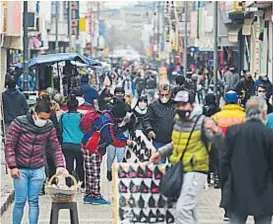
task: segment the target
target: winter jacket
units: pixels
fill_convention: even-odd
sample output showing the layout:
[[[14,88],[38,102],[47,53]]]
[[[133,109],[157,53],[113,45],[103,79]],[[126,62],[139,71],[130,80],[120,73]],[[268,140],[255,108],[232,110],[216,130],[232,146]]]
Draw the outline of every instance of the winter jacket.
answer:
[[[202,113],[202,109],[199,105],[195,105],[194,109],[191,114],[190,119],[186,120],[181,120],[178,115],[175,118],[175,122],[172,133],[172,142],[158,149],[163,156],[167,156],[171,153],[170,160],[172,164],[178,163],[185,149],[188,139],[193,128],[195,123],[196,123],[195,129],[193,131],[186,151],[183,158],[184,172],[197,172],[208,173],[209,169],[209,153],[210,149],[209,142],[213,139],[213,135],[208,131],[204,127],[204,122],[206,118]],[[200,117],[198,121],[196,120]]]
[[[110,106],[109,105],[111,104],[110,101],[113,97],[113,96],[110,92],[110,91],[111,90],[103,89],[101,93],[99,95],[98,100],[98,104],[101,111],[103,111],[109,109]],[[110,99],[107,99],[108,98]]]
[[[224,79],[223,77],[224,81],[225,91],[229,90],[230,89],[235,89],[240,80],[240,77],[238,73],[233,73],[229,71],[224,74]]]
[[[271,96],[272,94],[272,84],[269,79],[265,80],[262,79],[262,77],[259,77],[257,81],[256,79],[255,85],[256,89],[259,85],[261,85],[265,86],[267,92],[266,96],[268,100]]]
[[[203,107],[203,115],[208,116],[206,117],[210,117],[216,113],[222,110],[221,109],[217,104],[216,102],[216,98],[214,94],[210,93],[205,96],[205,100],[206,104]]]
[[[155,141],[162,143],[169,143],[171,140],[171,135],[173,127],[174,122],[175,110],[175,105],[174,101],[170,100],[168,103],[164,104],[161,103],[160,100],[155,101],[149,105],[147,114],[144,116],[143,125],[145,132],[148,133],[151,131],[155,131],[156,137]]]
[[[131,80],[126,80],[126,79],[122,81],[122,88],[124,89],[125,93],[125,95],[129,95],[131,94],[135,95],[135,86],[134,81],[130,79]]]
[[[80,129],[80,123],[82,116],[82,114],[78,112],[67,112],[63,114],[62,114],[59,120],[59,123],[60,129],[62,133],[62,144],[64,144],[68,143],[80,145],[81,143],[82,137],[83,139],[84,134]]]
[[[224,187],[223,192],[224,192],[221,204],[221,207],[225,208],[234,213],[258,216],[273,216],[273,160],[272,154],[273,144],[273,131],[267,128],[261,121],[255,120],[249,120],[242,124],[236,125],[228,129],[225,139],[223,149],[220,155],[220,176],[221,186]]]
[[[94,121],[92,131],[89,132],[85,134],[82,140],[83,145],[86,145],[88,141],[96,131],[100,131],[100,141],[98,144],[100,148],[105,148],[109,145],[112,145],[116,147],[125,147],[127,143],[127,139],[124,135],[122,131],[118,128],[118,124],[114,119],[112,114],[111,111],[107,111],[107,112],[101,115],[98,119]]]
[[[229,127],[238,124],[243,123],[245,120],[245,113],[243,108],[238,105],[234,104],[228,104],[223,106],[221,111],[213,115],[213,119],[215,120],[217,124],[221,129],[224,134],[225,134],[228,128]]]
[[[2,93],[3,104],[4,116],[4,121],[6,125],[10,124],[15,118],[19,116],[26,115],[29,108],[25,97],[24,94],[20,92],[17,88],[13,89],[9,89]]]
[[[157,85],[157,82],[155,78],[150,76],[146,79],[146,83],[145,81],[146,85],[146,89],[149,89],[147,90],[152,89],[156,89]]]
[[[242,78],[239,82],[236,87],[236,90],[237,94],[241,96],[241,102],[244,106],[245,105],[247,101],[250,97],[255,95],[255,84],[252,78],[250,81],[249,81],[244,78]]]
[[[137,77],[135,80],[135,85],[137,90],[140,91],[144,90],[145,88],[145,79],[141,77]]]
[[[94,100],[98,98],[98,94],[96,89],[92,87],[88,84],[88,76],[86,75],[85,74],[82,78],[80,87],[82,88],[84,93],[84,97],[85,101],[89,103],[93,106]]]
[[[147,108],[143,110],[142,110],[137,106],[136,106],[133,111],[136,118],[135,128],[133,129],[138,130],[144,130],[143,124],[144,118],[145,114],[146,115],[148,108]]]
[[[6,160],[9,168],[39,168],[44,166],[46,162],[45,155],[47,143],[51,144],[50,145],[51,152],[55,161],[56,167],[63,167],[64,165],[63,155],[61,149],[53,123],[49,119],[44,127],[39,127],[35,126],[32,117],[31,112],[26,115],[18,117],[10,124],[6,138],[5,153]]]

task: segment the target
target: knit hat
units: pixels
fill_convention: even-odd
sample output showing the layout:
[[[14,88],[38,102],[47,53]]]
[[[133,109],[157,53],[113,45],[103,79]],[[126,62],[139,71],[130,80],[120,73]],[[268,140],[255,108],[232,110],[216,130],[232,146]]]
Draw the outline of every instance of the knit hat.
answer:
[[[127,112],[126,108],[126,104],[125,102],[121,100],[117,100],[113,107],[111,111],[112,111],[113,116],[116,118],[123,118],[125,117]]]

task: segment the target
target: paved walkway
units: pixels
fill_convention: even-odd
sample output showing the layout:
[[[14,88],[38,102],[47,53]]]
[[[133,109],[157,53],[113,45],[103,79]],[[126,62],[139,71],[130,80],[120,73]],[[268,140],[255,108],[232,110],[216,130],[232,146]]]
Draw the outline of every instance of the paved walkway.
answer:
[[[220,191],[213,189],[208,189],[203,192],[200,203],[198,209],[198,213],[200,221],[200,224],[222,224],[222,218],[223,212],[218,206],[220,198]],[[87,205],[82,203],[83,194],[77,193],[76,199],[78,202],[78,208],[80,220],[80,224],[109,224],[113,223],[113,217],[112,206],[101,206]],[[40,215],[39,224],[48,224],[50,217],[50,207],[51,201],[50,196],[46,195],[40,197]],[[106,166],[104,166],[102,170],[103,175],[102,178],[102,192],[106,199],[112,199],[112,187],[111,183],[107,181],[105,176],[106,170]],[[11,222],[12,207],[11,205],[1,218],[2,224],[10,224]],[[65,224],[70,223],[69,212],[64,210],[60,212],[59,220],[59,224]],[[28,211],[26,207],[24,219],[22,224],[28,224],[27,217]],[[247,223],[253,223],[252,221]]]

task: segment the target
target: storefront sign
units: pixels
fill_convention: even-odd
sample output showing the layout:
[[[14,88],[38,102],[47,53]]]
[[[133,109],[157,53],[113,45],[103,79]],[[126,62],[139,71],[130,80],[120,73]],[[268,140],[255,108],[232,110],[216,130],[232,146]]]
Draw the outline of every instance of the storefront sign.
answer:
[[[79,35],[79,1],[71,1],[71,34],[77,36]]]

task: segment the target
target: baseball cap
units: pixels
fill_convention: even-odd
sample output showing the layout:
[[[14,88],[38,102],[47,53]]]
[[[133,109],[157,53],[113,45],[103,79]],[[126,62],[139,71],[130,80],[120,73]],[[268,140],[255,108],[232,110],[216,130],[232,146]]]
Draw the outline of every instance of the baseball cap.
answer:
[[[180,103],[189,103],[190,101],[190,92],[186,90],[180,90],[180,92],[179,90],[175,96],[174,101]]]

